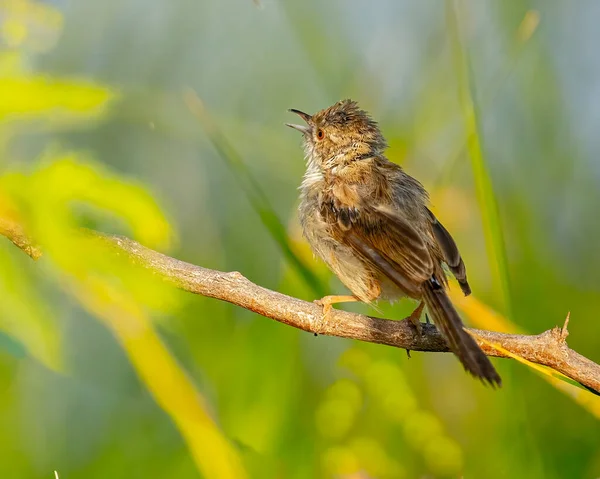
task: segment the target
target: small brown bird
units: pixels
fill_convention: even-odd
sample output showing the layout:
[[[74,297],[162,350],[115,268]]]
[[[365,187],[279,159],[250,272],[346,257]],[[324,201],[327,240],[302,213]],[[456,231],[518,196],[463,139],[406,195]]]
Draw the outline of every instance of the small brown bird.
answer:
[[[465,295],[471,292],[467,279],[465,266],[453,238],[428,208],[428,195],[423,186],[384,156],[387,144],[375,121],[352,100],[343,100],[313,115],[295,109],[289,110],[299,115],[307,125],[286,124],[303,133],[307,167],[301,186],[300,219],[304,234],[313,250],[352,292],[354,296],[327,296],[320,301],[326,319],[332,304],[349,301],[372,302],[379,299],[393,300],[407,296],[421,302],[408,319],[420,330],[420,317],[425,304],[450,348],[458,357],[468,372],[492,385],[501,385],[501,379],[488,358],[466,331],[446,292],[447,280],[443,267],[444,263],[457,279]]]

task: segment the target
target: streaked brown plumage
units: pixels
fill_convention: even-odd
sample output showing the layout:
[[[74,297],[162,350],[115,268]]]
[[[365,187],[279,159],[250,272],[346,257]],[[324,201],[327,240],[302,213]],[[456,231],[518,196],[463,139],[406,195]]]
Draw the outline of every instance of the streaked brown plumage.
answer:
[[[300,218],[304,234],[316,255],[322,258],[358,300],[368,303],[378,299],[394,300],[406,296],[424,302],[437,326],[468,372],[493,385],[500,385],[501,379],[491,363],[464,327],[446,292],[447,280],[442,264],[447,265],[458,281],[466,296],[470,293],[465,267],[455,242],[447,231],[428,208],[428,195],[421,184],[384,156],[387,145],[376,123],[351,100],[343,100],[313,115],[291,110],[306,121],[306,126],[287,124],[303,133],[307,165],[301,188]],[[339,301],[334,297],[325,297],[322,303],[326,308]],[[417,321],[422,309],[422,302],[410,319]]]

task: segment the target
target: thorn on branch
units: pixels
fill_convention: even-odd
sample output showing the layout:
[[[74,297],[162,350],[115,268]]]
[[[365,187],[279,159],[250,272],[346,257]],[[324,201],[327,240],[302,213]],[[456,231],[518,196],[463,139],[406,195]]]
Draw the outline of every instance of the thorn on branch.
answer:
[[[567,337],[569,333],[568,330],[568,326],[570,318],[570,312],[568,312],[563,326],[561,330],[560,336],[560,340],[561,342],[565,342]]]

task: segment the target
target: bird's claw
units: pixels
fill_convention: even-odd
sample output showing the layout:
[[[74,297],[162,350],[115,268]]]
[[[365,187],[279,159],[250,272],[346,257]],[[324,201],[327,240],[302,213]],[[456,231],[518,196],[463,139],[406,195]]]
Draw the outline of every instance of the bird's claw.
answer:
[[[424,302],[421,302],[417,308],[406,318],[404,320],[409,322],[415,329],[420,338],[423,334],[423,323],[421,323],[420,319],[424,306]]]
[[[404,319],[403,321],[407,321],[410,325],[413,329],[414,328],[418,336],[421,337],[423,334],[423,325],[418,318],[415,318],[411,315]]]

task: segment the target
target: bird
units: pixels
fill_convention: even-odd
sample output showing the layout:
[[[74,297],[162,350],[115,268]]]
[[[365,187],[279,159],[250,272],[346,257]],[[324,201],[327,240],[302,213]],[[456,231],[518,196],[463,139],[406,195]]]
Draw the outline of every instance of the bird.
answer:
[[[352,301],[360,301],[371,305],[378,300],[394,301],[407,296],[420,303],[407,319],[421,332],[422,326],[420,319],[425,306],[449,348],[458,358],[467,372],[493,387],[501,385],[501,378],[489,359],[468,332],[447,293],[448,281],[445,268],[453,274],[465,295],[471,294],[464,262],[454,239],[429,208],[429,196],[422,184],[404,171],[401,166],[388,160],[384,153],[388,145],[376,121],[353,100],[345,99],[312,115],[296,109],[289,109],[305,121],[304,125],[285,123],[302,134],[307,168],[300,186],[299,217],[303,234],[315,255],[324,261],[353,295],[326,296],[316,302],[323,307],[323,318],[327,320],[333,304]]]

